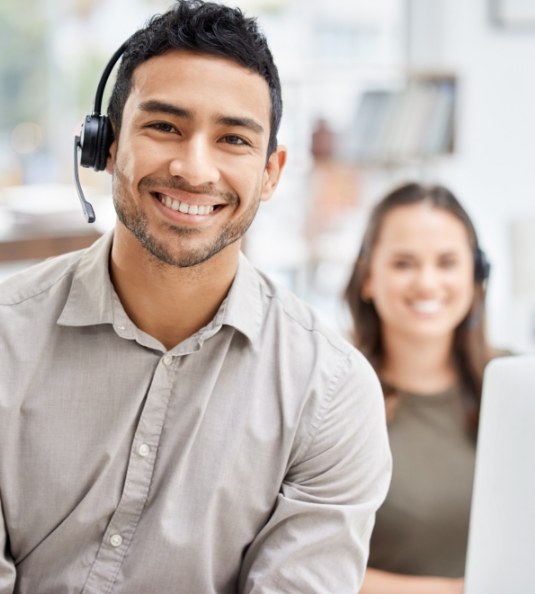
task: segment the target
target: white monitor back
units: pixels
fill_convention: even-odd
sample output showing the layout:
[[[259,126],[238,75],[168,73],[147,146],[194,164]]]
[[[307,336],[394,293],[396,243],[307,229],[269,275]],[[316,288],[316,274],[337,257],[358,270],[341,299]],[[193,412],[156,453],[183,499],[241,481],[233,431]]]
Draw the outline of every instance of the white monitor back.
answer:
[[[496,358],[486,368],[483,386],[482,403],[471,514],[466,573],[465,594],[535,594],[535,355]]]

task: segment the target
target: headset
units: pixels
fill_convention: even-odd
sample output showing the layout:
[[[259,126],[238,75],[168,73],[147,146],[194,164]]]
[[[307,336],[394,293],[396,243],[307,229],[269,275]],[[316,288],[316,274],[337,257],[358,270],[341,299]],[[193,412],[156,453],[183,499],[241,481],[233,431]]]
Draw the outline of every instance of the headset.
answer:
[[[489,261],[486,256],[485,252],[480,248],[476,246],[474,257],[474,278],[477,283],[485,283],[488,279],[490,275],[491,265]]]
[[[467,319],[468,329],[473,328],[480,323],[484,314],[484,302],[486,290],[486,285],[490,275],[491,265],[486,256],[485,252],[477,245],[474,252],[474,279],[475,283],[480,284],[483,288],[483,298],[476,309],[471,313]]]
[[[93,207],[85,197],[80,183],[78,169],[78,155],[80,151],[80,166],[92,168],[96,171],[101,171],[105,169],[109,154],[109,150],[113,140],[113,133],[111,125],[107,116],[101,114],[102,101],[105,87],[108,79],[113,68],[128,46],[128,39],[114,53],[107,64],[102,74],[96,91],[93,110],[93,114],[85,116],[79,135],[75,135],[74,142],[74,174],[75,184],[85,217],[88,223],[93,223],[96,219]]]

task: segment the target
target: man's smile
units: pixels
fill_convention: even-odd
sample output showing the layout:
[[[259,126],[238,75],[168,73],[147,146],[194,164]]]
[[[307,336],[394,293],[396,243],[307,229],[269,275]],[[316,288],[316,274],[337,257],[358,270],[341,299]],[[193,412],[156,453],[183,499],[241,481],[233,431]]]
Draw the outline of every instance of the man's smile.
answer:
[[[218,205],[189,204],[186,202],[182,202],[165,194],[155,193],[156,198],[164,205],[172,210],[186,214],[205,216],[213,212]]]

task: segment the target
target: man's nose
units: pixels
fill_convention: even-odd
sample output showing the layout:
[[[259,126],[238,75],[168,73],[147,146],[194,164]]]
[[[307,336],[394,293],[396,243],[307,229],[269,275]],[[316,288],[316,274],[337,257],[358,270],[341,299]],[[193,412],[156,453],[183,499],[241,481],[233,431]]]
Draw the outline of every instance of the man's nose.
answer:
[[[204,137],[198,136],[184,141],[180,144],[170,163],[170,175],[181,177],[193,186],[197,186],[205,184],[213,184],[219,180],[220,174],[216,159],[215,149]]]

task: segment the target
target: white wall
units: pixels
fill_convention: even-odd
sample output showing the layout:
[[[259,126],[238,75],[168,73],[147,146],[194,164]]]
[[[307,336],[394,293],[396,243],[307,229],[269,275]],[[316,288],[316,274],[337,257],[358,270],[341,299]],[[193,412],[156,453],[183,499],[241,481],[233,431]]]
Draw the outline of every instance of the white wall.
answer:
[[[514,257],[523,259],[516,268],[535,275],[535,248],[532,239],[530,248],[513,251],[511,227],[513,220],[520,219],[532,227],[531,235],[535,237],[535,27],[530,31],[498,29],[489,21],[488,0],[410,0],[411,18],[410,54],[413,67],[445,69],[458,73],[460,83],[460,96],[457,129],[457,149],[455,155],[442,164],[438,172],[441,181],[453,189],[475,220],[482,245],[493,264],[489,293],[489,331],[491,339],[497,344],[521,350],[535,350],[535,296],[514,295],[513,284]]]
[[[513,251],[512,231],[513,221],[520,219],[524,222],[523,237],[535,236],[535,30],[522,32],[500,29],[490,21],[488,8],[491,0],[398,0],[397,7],[407,8],[407,54],[409,70],[456,73],[459,81],[459,95],[455,154],[423,167],[382,170],[363,176],[360,187],[362,196],[360,218],[348,218],[347,232],[338,228],[335,238],[329,236],[326,251],[336,252],[336,258],[325,255],[329,270],[327,300],[317,301],[315,294],[305,294],[334,325],[340,325],[337,310],[340,291],[359,239],[359,226],[365,213],[366,201],[377,199],[395,184],[414,176],[429,181],[439,181],[452,189],[473,217],[483,247],[493,265],[488,293],[488,327],[490,339],[495,345],[521,351],[535,351],[535,297],[515,294],[514,270],[535,271],[535,238],[531,242],[531,247]],[[298,227],[288,215],[289,205],[299,204],[296,195],[307,192],[294,183],[288,191],[288,179],[292,179],[290,166],[270,208],[284,205],[285,220],[292,220],[294,232]],[[336,101],[340,101],[340,90],[325,79],[325,109],[342,113]],[[267,243],[261,240],[259,253],[273,255],[271,227]],[[339,277],[331,278],[337,263],[340,267]],[[285,51],[278,57],[283,63],[291,52]],[[286,122],[293,121],[293,115],[286,110]],[[284,254],[288,253],[290,244],[284,239]],[[306,141],[301,138],[299,143],[306,148]]]

